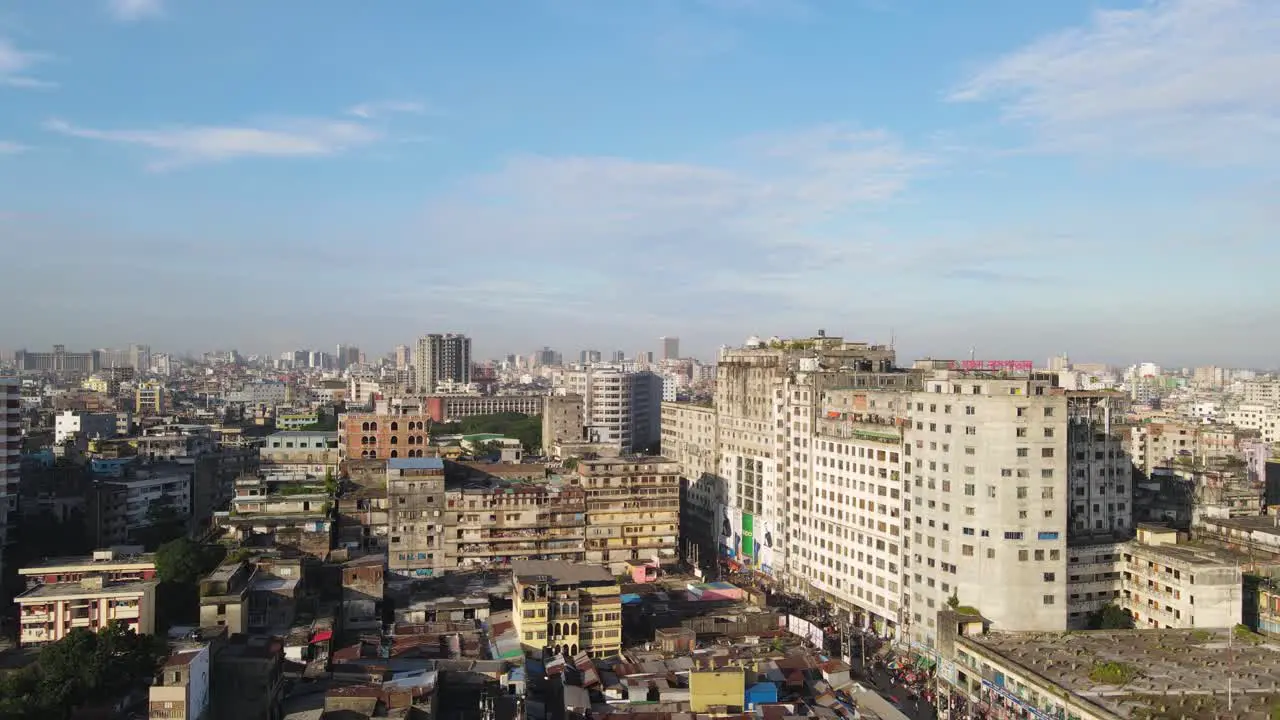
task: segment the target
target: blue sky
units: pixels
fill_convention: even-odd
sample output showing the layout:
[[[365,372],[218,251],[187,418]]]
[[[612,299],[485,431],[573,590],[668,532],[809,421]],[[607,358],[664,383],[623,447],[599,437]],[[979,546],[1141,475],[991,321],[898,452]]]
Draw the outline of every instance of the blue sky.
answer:
[[[904,355],[1042,358],[1062,350],[1082,359],[1274,366],[1280,352],[1275,277],[1280,196],[1280,4],[1271,0],[1100,2],[1001,0],[556,0],[354,3],[337,0],[19,0],[0,4],[0,245],[7,305],[21,311],[0,318],[0,347],[101,346],[140,342],[177,350],[235,346],[248,353],[351,342],[379,352],[428,331],[466,330],[485,355],[535,348],[653,350],[659,335],[680,335],[687,351],[706,356],[749,335],[828,333],[897,343]]]

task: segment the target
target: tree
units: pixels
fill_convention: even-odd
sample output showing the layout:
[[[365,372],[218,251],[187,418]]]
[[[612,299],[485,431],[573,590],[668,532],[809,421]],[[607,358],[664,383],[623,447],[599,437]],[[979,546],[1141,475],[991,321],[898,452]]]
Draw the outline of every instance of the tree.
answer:
[[[1134,628],[1133,618],[1125,610],[1114,604],[1108,604],[1098,611],[1091,614],[1088,619],[1088,625],[1090,629],[1099,630],[1130,629]]]
[[[226,549],[219,545],[200,545],[185,536],[161,545],[156,554],[156,570],[160,582],[157,588],[157,609],[156,618],[158,628],[166,629],[172,625],[196,621],[198,617],[199,607],[198,580],[218,566],[225,559]]]
[[[208,554],[202,546],[187,537],[181,537],[160,546],[156,553],[155,559],[157,575],[161,581],[182,584],[195,584],[204,573],[208,560]]]

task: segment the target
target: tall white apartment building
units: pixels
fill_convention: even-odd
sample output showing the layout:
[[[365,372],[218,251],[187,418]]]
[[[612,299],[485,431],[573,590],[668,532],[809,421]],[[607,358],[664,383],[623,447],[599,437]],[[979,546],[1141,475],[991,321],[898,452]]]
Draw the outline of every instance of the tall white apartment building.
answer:
[[[1257,405],[1275,405],[1280,404],[1280,380],[1268,379],[1264,380],[1252,380],[1243,383],[1243,403]]]
[[[471,380],[471,339],[461,334],[449,333],[445,334],[429,334],[419,338],[412,356],[415,371],[416,389],[421,393],[435,393],[438,384],[445,383],[469,384]]]
[[[617,444],[623,453],[640,452],[660,439],[662,380],[660,376],[648,371],[629,371],[618,366],[597,364],[566,371],[558,378],[566,394],[582,396],[582,422],[588,442]]]
[[[17,378],[7,377],[0,377],[0,569],[3,568],[3,552],[8,543],[8,528],[10,517],[15,514],[17,502],[22,438],[20,410],[21,406],[20,384]]]

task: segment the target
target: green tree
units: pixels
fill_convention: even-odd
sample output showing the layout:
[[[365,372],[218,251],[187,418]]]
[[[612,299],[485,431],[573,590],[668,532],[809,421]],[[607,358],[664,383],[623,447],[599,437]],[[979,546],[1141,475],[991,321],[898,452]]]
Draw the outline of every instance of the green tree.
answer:
[[[209,555],[201,545],[186,537],[181,537],[161,545],[156,553],[155,559],[157,575],[162,582],[170,582],[180,584],[195,584],[206,571]]]
[[[160,582],[157,588],[157,626],[163,630],[176,624],[193,622],[198,618],[199,598],[198,583],[201,578],[219,565],[225,559],[226,549],[219,545],[201,545],[186,537],[180,537],[161,546],[156,554],[156,570]]]
[[[1098,611],[1091,614],[1088,619],[1088,628],[1096,630],[1133,629],[1134,625],[1133,619],[1125,610],[1114,604],[1108,604]]]

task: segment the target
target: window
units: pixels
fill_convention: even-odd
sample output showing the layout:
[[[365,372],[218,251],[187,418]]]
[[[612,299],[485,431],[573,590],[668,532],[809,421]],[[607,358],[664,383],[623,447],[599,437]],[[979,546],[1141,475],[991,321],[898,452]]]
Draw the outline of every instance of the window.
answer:
[[[964,485],[964,494],[967,496],[974,496],[976,493],[976,485],[969,483]]]
[[[1029,552],[1023,548],[1018,551],[1018,560],[1024,562],[1029,559]]]
[[[1041,458],[1054,458],[1054,448],[1041,448]]]
[[[1043,605],[1053,605],[1055,601],[1053,595],[1044,595],[1043,598]]]
[[[1027,437],[1027,427],[1017,427],[1016,430],[1016,437],[1023,438]]]
[[[1023,533],[1019,531],[1006,531],[1004,534],[1004,540],[1023,540]]]
[[[1028,489],[1024,486],[1016,487],[1017,499],[1026,499],[1028,495]]]
[[[1052,487],[1042,487],[1042,499],[1053,499],[1054,496]]]
[[[1052,479],[1054,475],[1053,468],[1042,468],[1040,474],[1042,479]]]
[[[1025,458],[1029,456],[1029,448],[1021,447],[1016,449],[1016,456],[1020,458]]]
[[[976,426],[965,426],[965,435],[976,435]]]
[[[970,545],[962,545],[962,556],[972,557],[974,553],[974,546]]]
[[[1045,427],[1043,433],[1045,438],[1054,438],[1054,428],[1050,427]]]
[[[1043,532],[1038,532],[1038,540],[1057,540],[1059,536],[1059,533],[1055,531],[1047,531]]]
[[[1043,410],[1043,416],[1047,418],[1049,417],[1053,417],[1054,413],[1054,408],[1050,407],[1045,407]]]
[[[1055,573],[1051,572],[1043,573],[1043,578],[1044,582],[1055,582]]]

